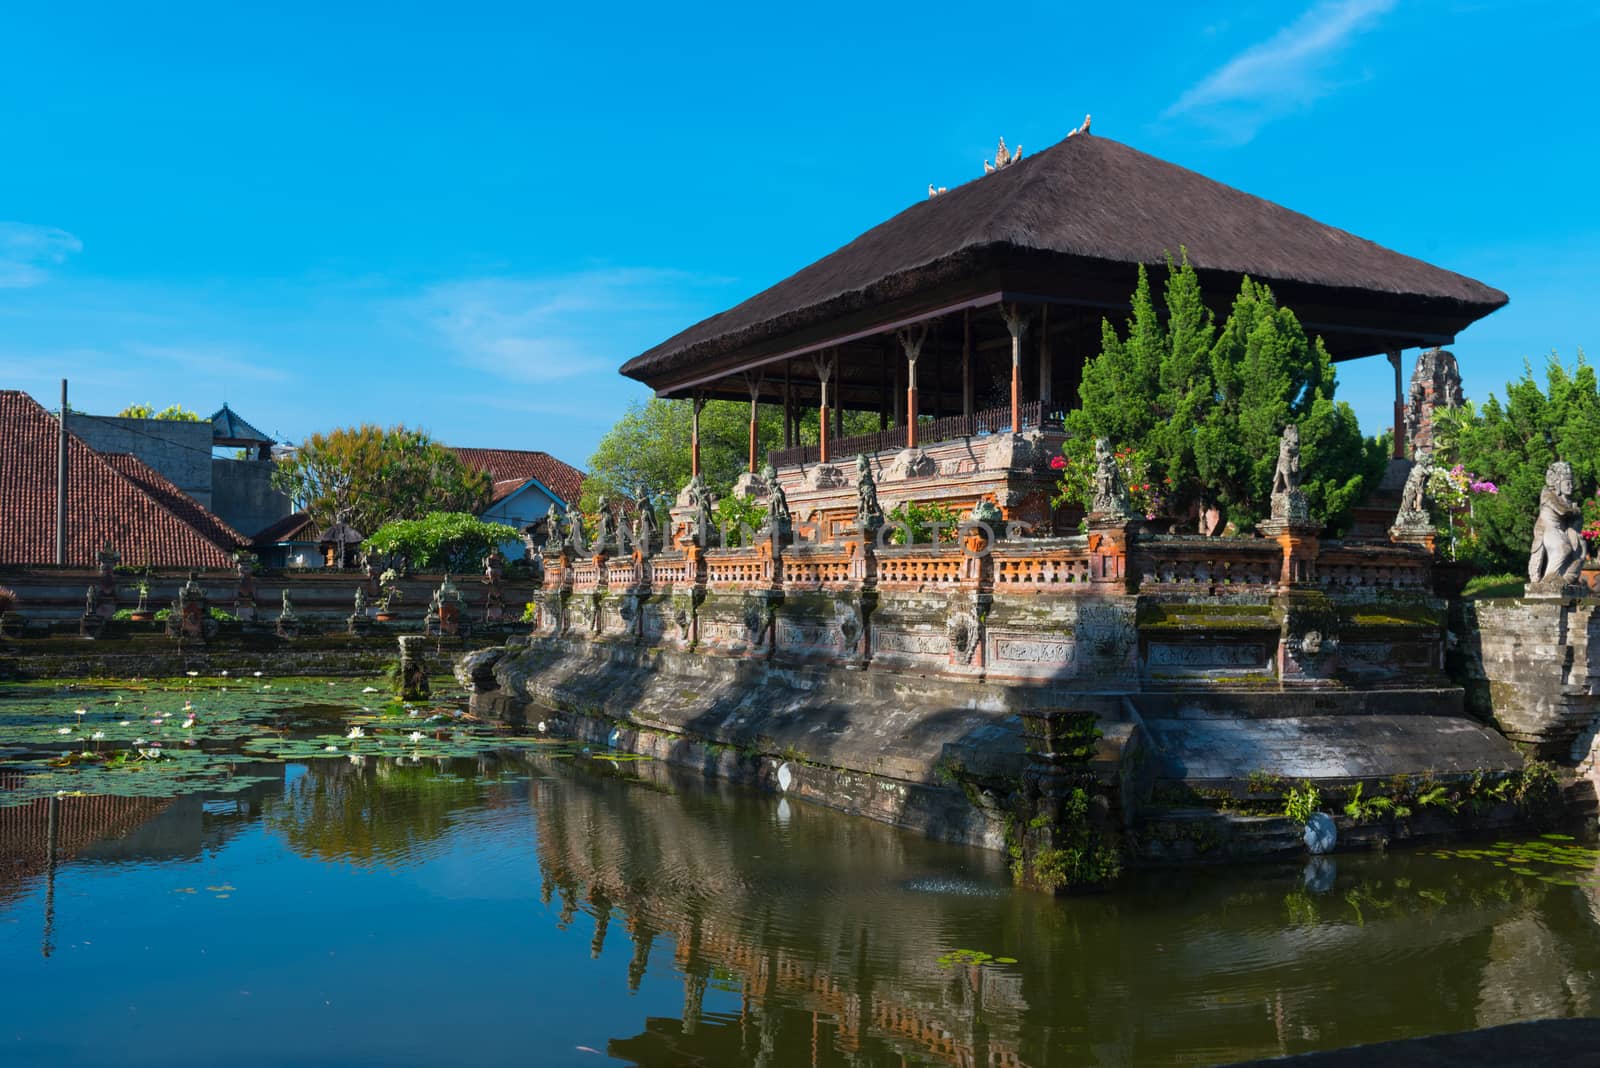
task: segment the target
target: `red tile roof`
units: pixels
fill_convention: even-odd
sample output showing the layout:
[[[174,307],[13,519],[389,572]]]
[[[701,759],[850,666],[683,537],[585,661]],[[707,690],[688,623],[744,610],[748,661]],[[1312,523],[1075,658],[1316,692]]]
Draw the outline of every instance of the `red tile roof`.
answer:
[[[158,472],[131,454],[102,452],[101,456],[115,469],[154,498],[176,516],[193,527],[213,543],[230,551],[246,544],[249,539],[181,490]]]
[[[124,564],[178,567],[231,567],[232,556],[74,436],[68,435],[68,564],[93,565],[96,553],[107,540],[120,553]],[[21,391],[0,390],[0,563],[38,564],[54,562],[58,421],[33,399]]]
[[[515,486],[502,492],[501,484],[516,480],[519,484],[535,478],[566,504],[575,504],[580,495],[584,473],[542,451],[451,447],[464,464],[489,474],[496,484],[494,500],[500,500]]]

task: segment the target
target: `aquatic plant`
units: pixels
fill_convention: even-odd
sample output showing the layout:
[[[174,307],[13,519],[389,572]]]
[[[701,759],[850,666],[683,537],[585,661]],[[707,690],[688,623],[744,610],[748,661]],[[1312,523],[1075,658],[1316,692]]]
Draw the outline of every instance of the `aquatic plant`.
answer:
[[[1321,804],[1320,792],[1316,786],[1304,779],[1298,787],[1292,787],[1285,793],[1283,815],[1301,825],[1306,824],[1314,814],[1320,810]]]

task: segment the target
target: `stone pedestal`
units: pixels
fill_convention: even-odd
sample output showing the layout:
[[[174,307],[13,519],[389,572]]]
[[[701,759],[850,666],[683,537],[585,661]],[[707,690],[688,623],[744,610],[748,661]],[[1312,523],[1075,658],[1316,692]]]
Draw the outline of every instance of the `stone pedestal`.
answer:
[[[1281,589],[1316,586],[1316,561],[1319,549],[1320,525],[1312,523],[1302,515],[1298,516],[1290,508],[1290,518],[1275,518],[1258,523],[1258,529],[1263,536],[1273,539],[1279,544],[1282,554],[1282,565],[1279,582]],[[1274,512],[1279,510],[1275,502]]]
[[[1090,582],[1111,592],[1131,592],[1128,559],[1129,552],[1141,523],[1138,519],[1120,515],[1092,512],[1088,516],[1088,545],[1090,552]]]
[[[1539,757],[1567,762],[1587,757],[1587,743],[1582,754],[1574,754],[1574,742],[1592,730],[1600,713],[1600,664],[1590,650],[1600,643],[1600,602],[1590,598],[1531,597],[1472,601],[1477,619],[1476,650],[1469,650],[1469,673],[1480,666],[1495,722],[1512,741],[1530,745]]]
[[[403,701],[425,700],[431,693],[427,667],[423,654],[426,639],[418,634],[399,637],[399,696]]]

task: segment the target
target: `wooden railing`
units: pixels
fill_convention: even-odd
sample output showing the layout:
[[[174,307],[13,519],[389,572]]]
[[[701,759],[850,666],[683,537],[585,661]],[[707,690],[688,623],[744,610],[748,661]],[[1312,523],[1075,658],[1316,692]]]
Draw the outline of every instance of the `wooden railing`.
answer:
[[[917,429],[918,445],[922,446],[969,437],[1007,432],[1011,430],[1011,408],[1007,405],[974,413],[919,420]],[[829,440],[830,462],[843,463],[856,455],[899,450],[906,447],[906,427],[901,426]],[[768,451],[768,460],[776,467],[820,463],[820,446],[804,445]],[[1046,414],[1043,403],[1037,400],[1023,403],[1019,412],[1022,428],[1059,424],[1063,414],[1053,408]]]

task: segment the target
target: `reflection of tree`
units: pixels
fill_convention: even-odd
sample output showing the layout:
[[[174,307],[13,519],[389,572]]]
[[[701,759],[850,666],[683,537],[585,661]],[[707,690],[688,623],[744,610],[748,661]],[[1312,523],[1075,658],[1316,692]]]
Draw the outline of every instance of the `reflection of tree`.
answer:
[[[393,866],[407,862],[422,845],[444,838],[459,811],[477,805],[481,790],[472,776],[478,768],[475,760],[453,760],[443,768],[433,760],[404,766],[391,759],[368,758],[356,765],[344,759],[308,761],[306,772],[288,785],[281,797],[267,805],[265,824],[282,834],[296,852],[318,859]]]

